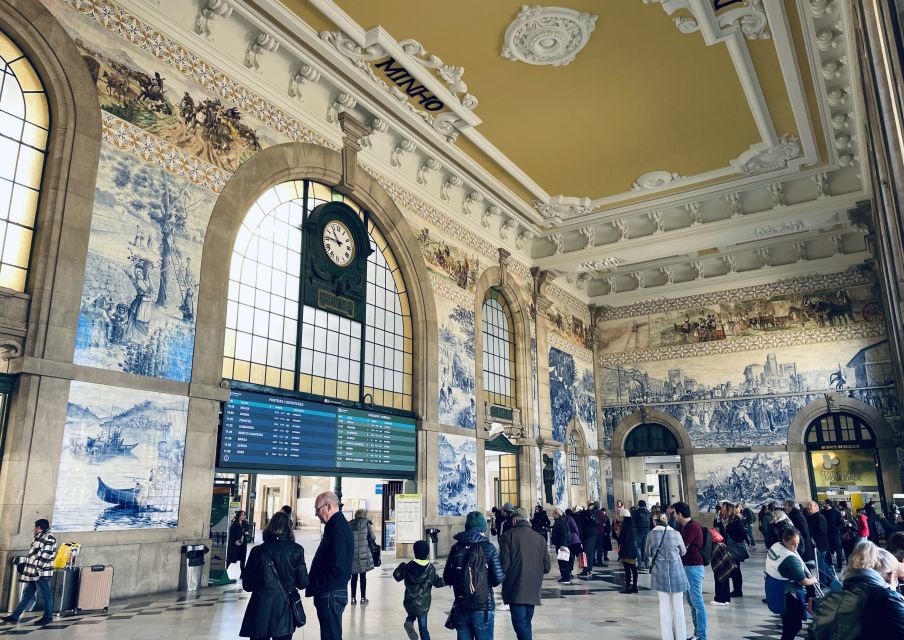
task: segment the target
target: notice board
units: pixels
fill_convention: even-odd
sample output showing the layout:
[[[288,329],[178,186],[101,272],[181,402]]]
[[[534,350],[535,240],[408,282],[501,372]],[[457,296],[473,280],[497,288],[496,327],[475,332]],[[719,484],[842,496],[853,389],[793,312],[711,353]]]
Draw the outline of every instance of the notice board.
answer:
[[[421,494],[396,494],[395,502],[396,543],[413,543],[424,538],[421,528],[423,518]]]

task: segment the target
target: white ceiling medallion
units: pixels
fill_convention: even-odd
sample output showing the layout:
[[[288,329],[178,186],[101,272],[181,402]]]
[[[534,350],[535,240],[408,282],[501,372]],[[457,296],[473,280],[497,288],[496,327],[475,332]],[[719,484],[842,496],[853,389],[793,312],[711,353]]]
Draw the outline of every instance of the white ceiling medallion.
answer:
[[[502,49],[502,56],[510,60],[523,62],[534,65],[564,66],[573,61],[577,53],[586,45],[593,30],[598,16],[562,7],[547,7],[523,5],[515,20],[507,28]]]
[[[673,172],[663,171],[652,171],[638,177],[631,187],[631,191],[640,191],[661,188],[681,178],[679,174]]]

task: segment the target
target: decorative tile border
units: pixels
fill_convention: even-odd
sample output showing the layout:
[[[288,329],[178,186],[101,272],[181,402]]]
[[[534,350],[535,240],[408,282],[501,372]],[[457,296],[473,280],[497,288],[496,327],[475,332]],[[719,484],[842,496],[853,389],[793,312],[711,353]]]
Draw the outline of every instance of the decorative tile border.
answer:
[[[145,161],[156,164],[173,174],[184,178],[197,185],[219,194],[231,176],[229,172],[206,162],[195,156],[105,111],[102,111],[102,140],[115,146],[120,149]]]
[[[563,336],[554,330],[548,332],[548,346],[570,354],[577,358],[589,363],[593,363],[593,356],[592,351]]]
[[[474,295],[470,292],[459,287],[444,276],[431,271],[429,275],[434,292],[451,301],[469,310],[473,310],[475,302]]]
[[[816,275],[793,278],[763,285],[759,285],[671,299],[649,300],[626,306],[609,308],[602,313],[601,321],[624,319],[668,311],[683,310],[691,307],[758,299],[792,293],[809,292],[813,290],[839,288],[871,283],[875,280],[863,269],[854,267],[843,272],[823,275]]]
[[[848,325],[800,331],[785,331],[764,335],[752,336],[729,340],[670,346],[643,351],[612,353],[600,355],[599,362],[602,367],[634,363],[658,361],[752,351],[762,349],[777,348],[874,337],[884,337],[886,333],[884,323],[858,323]]]
[[[109,0],[59,0],[78,12],[94,19],[111,32],[123,38],[133,45],[145,51],[230,103],[235,103],[242,111],[292,140],[308,142],[340,151],[339,146],[324,138],[292,116],[232,78],[204,59],[192,53],[163,33]]]

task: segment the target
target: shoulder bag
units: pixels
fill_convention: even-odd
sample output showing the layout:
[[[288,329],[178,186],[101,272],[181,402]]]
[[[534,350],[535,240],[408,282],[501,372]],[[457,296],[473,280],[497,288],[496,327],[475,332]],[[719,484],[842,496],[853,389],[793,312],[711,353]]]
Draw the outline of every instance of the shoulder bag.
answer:
[[[268,562],[272,570],[278,583],[279,583],[292,615],[294,626],[297,628],[304,626],[306,623],[306,617],[301,600],[301,597],[297,589],[287,589],[283,583],[275,566],[272,560]]]
[[[652,558],[650,568],[651,574],[653,569],[654,568],[663,543],[668,533],[668,527],[663,529],[663,534],[655,552]]]

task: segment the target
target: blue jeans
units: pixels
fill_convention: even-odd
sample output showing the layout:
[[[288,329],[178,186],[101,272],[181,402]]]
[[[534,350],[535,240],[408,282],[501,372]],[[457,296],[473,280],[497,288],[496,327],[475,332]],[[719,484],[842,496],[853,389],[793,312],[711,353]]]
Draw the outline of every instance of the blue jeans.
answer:
[[[417,619],[420,640],[430,640],[430,636],[428,626],[427,613],[424,613],[417,616],[409,615],[405,618],[407,622],[413,622]]]
[[[325,593],[314,597],[314,603],[320,627],[321,640],[342,640],[342,614],[348,602],[348,592],[344,589]]]
[[[686,599],[691,609],[694,633],[701,640],[706,640],[707,634],[707,618],[703,594],[703,589],[704,567],[702,566],[684,566],[685,572],[689,585],[689,587],[685,594]]]
[[[45,618],[51,618],[53,614],[53,597],[51,591],[51,578],[42,578],[35,582],[26,582],[21,600],[12,614],[11,617],[18,620],[25,611],[29,610],[36,599],[36,594],[39,589],[40,591],[43,603]]]
[[[532,627],[531,623],[535,609],[535,605],[519,604],[511,604],[510,609],[511,621],[516,634],[517,640],[532,640]]]
[[[649,560],[646,553],[646,541],[649,531],[647,530],[642,531],[638,530],[636,534],[637,550],[637,558],[640,566],[649,566]]]
[[[457,640],[493,640],[494,636],[494,610],[481,611],[463,610],[456,611],[456,624]]]
[[[821,578],[820,583],[826,586],[830,585],[833,580],[837,580],[837,576],[834,569],[828,561],[827,556],[827,552],[816,549],[815,554],[817,561],[817,565]]]

